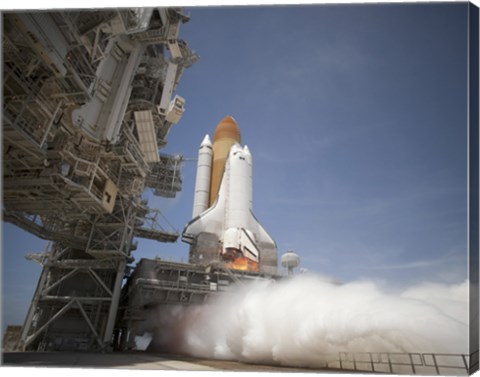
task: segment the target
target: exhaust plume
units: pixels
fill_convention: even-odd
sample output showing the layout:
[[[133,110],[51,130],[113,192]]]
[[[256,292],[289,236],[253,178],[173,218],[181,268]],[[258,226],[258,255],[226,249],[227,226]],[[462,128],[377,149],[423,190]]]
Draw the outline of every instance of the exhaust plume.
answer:
[[[269,281],[254,282],[240,286],[203,306],[176,308],[162,314],[160,327],[152,343],[152,348],[180,352],[199,357],[236,360],[246,362],[308,367],[321,367],[338,356],[338,352],[377,352],[468,353],[468,293],[467,282],[457,285],[425,284],[408,289],[399,294],[384,293],[373,282],[353,282],[346,284],[335,284],[315,275],[305,274],[279,282]]]

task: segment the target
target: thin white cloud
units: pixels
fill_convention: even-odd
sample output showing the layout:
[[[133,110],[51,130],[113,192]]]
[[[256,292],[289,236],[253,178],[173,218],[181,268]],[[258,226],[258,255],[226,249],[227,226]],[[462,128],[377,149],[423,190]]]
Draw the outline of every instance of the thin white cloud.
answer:
[[[447,262],[450,266],[454,262],[462,261],[462,264],[465,260],[465,258],[459,257],[458,254],[455,256],[449,253],[442,257],[437,258],[428,260],[421,260],[404,263],[396,263],[379,265],[375,265],[357,266],[357,268],[375,270],[398,270],[419,269],[423,269],[446,264]],[[466,252],[464,255],[466,256]]]
[[[408,269],[425,268],[429,267],[443,263],[443,261],[435,260],[427,260],[425,261],[418,261],[406,263],[398,264],[387,265],[371,266],[364,266],[363,268],[371,269],[376,270],[389,270]]]

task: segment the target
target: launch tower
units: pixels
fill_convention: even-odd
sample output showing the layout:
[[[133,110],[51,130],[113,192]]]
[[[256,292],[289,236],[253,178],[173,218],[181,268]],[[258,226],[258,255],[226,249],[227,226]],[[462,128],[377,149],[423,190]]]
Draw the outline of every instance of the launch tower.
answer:
[[[41,264],[43,269],[23,327],[18,348],[22,350],[107,350],[116,346],[123,330],[115,327],[122,281],[129,271],[128,265],[133,259],[131,253],[136,247],[134,236],[173,243],[179,234],[164,229],[159,222],[159,213],[140,197],[146,187],[152,189],[157,196],[172,197],[181,189],[180,167],[183,157],[160,154],[171,126],[179,121],[184,110],[184,99],[173,93],[185,69],[193,64],[197,57],[179,37],[180,25],[190,19],[177,8],[136,8],[87,11],[11,12],[3,13],[3,219],[50,242],[45,252],[28,256]]]

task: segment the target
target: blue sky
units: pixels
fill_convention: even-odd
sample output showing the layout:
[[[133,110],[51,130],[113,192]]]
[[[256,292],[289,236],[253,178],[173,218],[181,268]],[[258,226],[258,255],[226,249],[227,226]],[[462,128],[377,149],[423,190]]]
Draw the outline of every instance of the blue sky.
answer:
[[[253,210],[259,220],[277,242],[279,255],[291,248],[300,255],[302,268],[344,281],[372,279],[389,287],[404,287],[425,281],[460,283],[467,277],[467,3],[452,4],[342,5],[204,8],[186,8],[192,20],[181,27],[181,36],[200,56],[200,60],[185,72],[176,93],[186,98],[186,111],[180,123],[172,128],[164,152],[196,158],[198,147],[206,133],[212,135],[216,125],[226,115],[231,114],[239,124],[243,143],[248,145],[253,155]],[[5,323],[22,323],[40,272],[39,266],[22,258],[27,251],[41,251],[45,244],[6,223],[3,228],[3,291]],[[183,170],[183,190],[174,200],[150,197],[150,206],[159,208],[179,232],[191,218],[196,162],[186,161]],[[188,258],[188,245],[181,242],[169,244],[141,241],[135,259],[159,257],[180,261]]]

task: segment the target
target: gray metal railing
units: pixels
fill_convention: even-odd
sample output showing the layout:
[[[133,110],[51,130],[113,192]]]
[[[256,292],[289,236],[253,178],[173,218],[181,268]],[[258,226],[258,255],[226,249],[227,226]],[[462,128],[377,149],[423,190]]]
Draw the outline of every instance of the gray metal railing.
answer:
[[[403,353],[397,352],[393,353],[385,352],[339,352],[337,360],[330,361],[327,365],[329,368],[356,371],[374,372],[402,374],[449,375],[457,375],[461,374],[468,375],[469,371],[478,369],[478,363],[476,365],[470,365],[470,361],[478,360],[478,351],[470,355],[464,354],[434,353]]]

